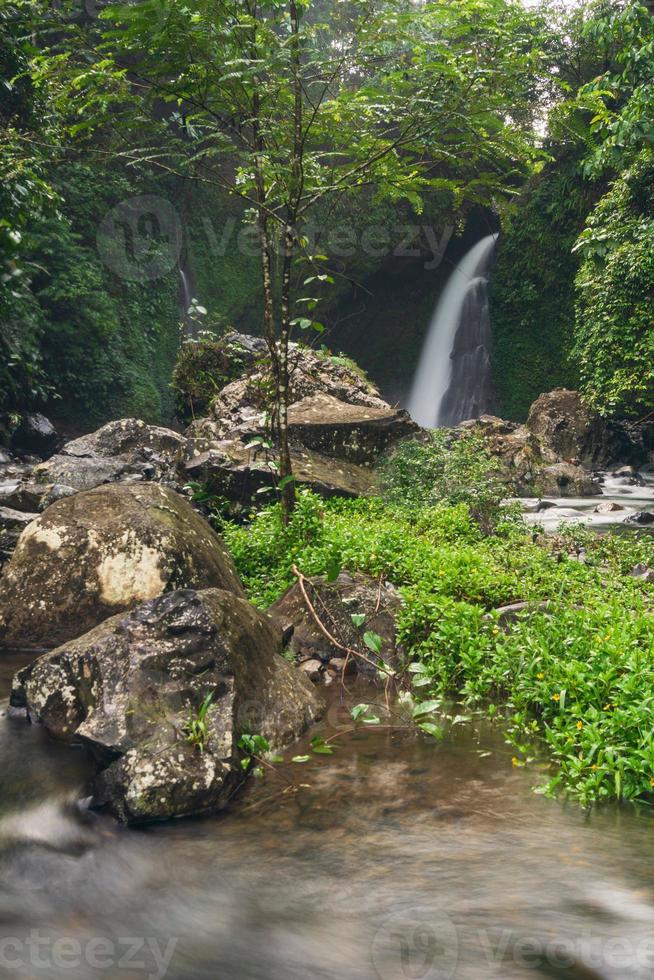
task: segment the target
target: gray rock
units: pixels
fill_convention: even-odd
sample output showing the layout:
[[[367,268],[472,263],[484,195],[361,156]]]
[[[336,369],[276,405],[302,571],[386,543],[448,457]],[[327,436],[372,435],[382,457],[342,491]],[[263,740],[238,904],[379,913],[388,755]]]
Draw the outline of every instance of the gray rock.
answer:
[[[642,486],[646,483],[643,478],[633,466],[625,466],[613,471],[612,476],[623,481],[628,485],[638,486]]]
[[[419,428],[405,411],[389,407],[375,407],[351,405],[325,394],[316,394],[293,404],[288,412],[289,436],[292,443],[332,458],[370,466],[375,464],[382,454],[400,440],[420,432]]]
[[[628,524],[642,526],[648,526],[654,524],[654,513],[647,511],[639,511],[627,517],[623,523]]]
[[[163,480],[169,477],[186,444],[185,438],[172,430],[147,424],[140,420],[130,418],[111,422],[94,432],[67,443],[58,454],[36,468],[34,478],[45,483],[68,486],[79,491],[88,490],[105,483],[129,481]]]
[[[632,569],[629,573],[630,576],[644,582],[654,582],[654,570],[644,563],[639,563],[632,568]]]
[[[180,590],[145,603],[130,613],[115,616],[88,633],[37,660],[15,676],[11,699],[13,711],[26,711],[31,721],[43,723],[55,737],[82,742],[93,750],[100,770],[93,788],[93,806],[105,806],[126,822],[135,823],[176,817],[223,808],[244,776],[239,757],[238,741],[243,732],[262,734],[277,751],[298,736],[319,715],[320,705],[308,680],[281,656],[281,634],[264,614],[233,593],[211,588],[203,591]],[[209,695],[211,699],[206,716],[206,737],[201,747],[188,741],[187,725]]]
[[[39,510],[43,511],[57,501],[73,495],[79,491],[71,487],[60,484],[53,484],[43,496],[39,504]]]
[[[50,649],[89,630],[103,620],[162,593],[183,587],[219,587],[243,596],[237,574],[220,538],[183,497],[157,484],[105,485],[55,502],[25,529],[0,581],[0,647]]]
[[[26,413],[22,417],[18,426],[12,434],[12,446],[19,451],[37,454],[39,456],[46,456],[54,450],[59,437],[55,428],[47,417],[40,413]]]

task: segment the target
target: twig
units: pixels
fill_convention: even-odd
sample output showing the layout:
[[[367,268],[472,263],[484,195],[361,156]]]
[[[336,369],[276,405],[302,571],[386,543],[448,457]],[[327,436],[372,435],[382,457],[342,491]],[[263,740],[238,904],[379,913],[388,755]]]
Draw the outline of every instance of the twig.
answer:
[[[345,654],[347,658],[355,657],[360,659],[374,669],[386,674],[389,678],[393,678],[394,674],[390,670],[375,662],[362,653],[339,642],[327,629],[322,622],[315,609],[309,597],[305,586],[306,578],[294,564],[292,570],[297,579],[304,600],[308,610],[322,633],[330,643]]]

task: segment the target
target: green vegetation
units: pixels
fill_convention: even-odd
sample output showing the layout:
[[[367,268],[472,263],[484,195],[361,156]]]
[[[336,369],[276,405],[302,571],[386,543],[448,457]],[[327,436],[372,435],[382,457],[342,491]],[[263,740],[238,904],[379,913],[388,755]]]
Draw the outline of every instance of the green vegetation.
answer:
[[[191,714],[184,727],[184,733],[188,742],[198,748],[200,752],[203,752],[210,736],[210,731],[207,716],[213,700],[214,692],[210,692],[204,699],[200,707],[195,714]]]
[[[302,490],[291,523],[284,527],[278,505],[262,510],[247,527],[226,522],[222,529],[252,599],[265,608],[293,582],[293,563],[306,575],[326,574],[333,565],[385,577],[399,586],[405,604],[397,626],[408,660],[417,662],[413,675],[421,699],[453,696],[492,715],[500,714],[516,749],[516,765],[532,757],[535,745],[547,745],[555,768],[549,791],[561,790],[584,803],[617,797],[631,799],[650,793],[654,784],[654,730],[650,722],[654,685],[654,588],[627,575],[637,560],[654,564],[654,538],[628,535],[602,538],[578,531],[548,542],[512,519],[499,523],[491,536],[483,533],[465,503],[406,510],[377,499],[326,502]],[[508,624],[499,623],[492,610],[522,600],[550,604],[547,610],[534,609]],[[583,562],[577,557],[582,544],[586,554]]]
[[[383,497],[392,504],[411,510],[420,510],[440,503],[452,506],[466,502],[474,518],[486,529],[490,529],[500,516],[500,502],[506,494],[505,487],[493,475],[499,468],[499,461],[488,453],[484,437],[474,431],[458,437],[448,430],[433,430],[421,440],[404,440],[379,466],[379,482]]]

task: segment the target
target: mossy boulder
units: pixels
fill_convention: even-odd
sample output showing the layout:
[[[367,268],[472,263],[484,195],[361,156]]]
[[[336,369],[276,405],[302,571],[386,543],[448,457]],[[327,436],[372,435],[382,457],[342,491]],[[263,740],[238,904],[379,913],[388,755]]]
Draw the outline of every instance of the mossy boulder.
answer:
[[[176,591],[142,604],[132,612],[112,617],[85,635],[36,660],[15,677],[11,698],[12,711],[26,711],[31,721],[43,723],[55,737],[82,742],[94,752],[100,770],[93,788],[93,804],[108,807],[125,822],[142,822],[193,814],[223,807],[244,777],[237,743],[244,732],[262,734],[277,751],[297,737],[320,712],[320,704],[307,678],[281,657],[282,633],[267,616],[231,591],[212,589]],[[186,738],[189,718],[196,718],[207,697],[206,736],[200,745]]]
[[[221,539],[194,510],[188,501],[169,489],[156,484],[106,485],[57,501],[24,530],[0,581],[0,647],[50,649],[83,633],[109,617],[163,593],[183,587],[218,587],[243,596],[237,573]]]

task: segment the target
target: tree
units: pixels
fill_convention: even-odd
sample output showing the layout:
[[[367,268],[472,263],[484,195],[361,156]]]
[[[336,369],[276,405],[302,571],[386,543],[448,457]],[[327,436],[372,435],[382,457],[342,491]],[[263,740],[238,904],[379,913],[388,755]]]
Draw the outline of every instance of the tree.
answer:
[[[352,0],[335,6],[334,18],[308,0],[189,0],[182,5],[168,0],[143,0],[108,8],[102,15],[104,28],[100,39],[76,25],[77,43],[66,40],[40,60],[40,70],[51,82],[56,78],[77,107],[70,131],[84,137],[109,122],[127,143],[120,152],[130,161],[224,188],[244,201],[258,234],[263,294],[263,332],[268,346],[274,391],[270,422],[279,450],[279,474],[285,514],[293,508],[294,492],[287,419],[292,372],[288,347],[294,329],[322,332],[316,313],[324,289],[333,279],[327,256],[311,254],[306,236],[307,217],[328,201],[363,192],[398,200],[405,198],[420,210],[424,193],[447,187],[460,206],[471,201],[488,202],[511,193],[534,149],[523,124],[539,63],[537,21],[513,0],[442,0],[419,6],[400,0]],[[148,126],[148,142],[134,143],[134,131]]]

